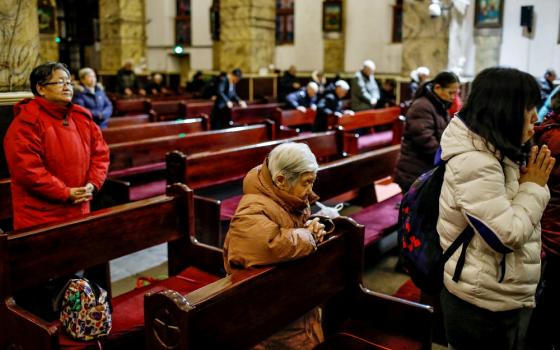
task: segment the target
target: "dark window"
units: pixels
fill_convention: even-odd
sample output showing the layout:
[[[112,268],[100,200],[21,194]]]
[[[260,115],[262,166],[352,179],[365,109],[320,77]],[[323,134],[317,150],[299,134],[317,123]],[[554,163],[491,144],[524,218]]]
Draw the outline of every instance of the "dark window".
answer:
[[[287,44],[293,44],[294,40],[294,0],[276,0],[276,45]]]
[[[176,44],[191,46],[191,0],[177,0],[177,11],[175,19],[175,28]]]
[[[403,0],[397,0],[395,5],[393,7],[393,17],[392,40],[393,43],[398,43],[402,42],[402,34],[403,12]]]

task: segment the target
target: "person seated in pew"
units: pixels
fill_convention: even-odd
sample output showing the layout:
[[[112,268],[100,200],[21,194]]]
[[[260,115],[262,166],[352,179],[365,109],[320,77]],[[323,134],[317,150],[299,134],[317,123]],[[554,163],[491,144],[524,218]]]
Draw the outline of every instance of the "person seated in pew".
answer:
[[[363,66],[361,70],[357,72],[352,80],[351,101],[351,108],[355,111],[361,111],[375,108],[377,103],[380,98],[380,91],[377,83],[374,77],[374,72],[376,67],[374,62],[370,60],[363,61]]]
[[[186,86],[186,92],[192,93],[194,98],[195,97],[201,97],[202,95],[203,90],[206,84],[205,80],[204,79],[202,71],[198,70],[193,76],[191,81],[188,82]]]
[[[380,98],[377,103],[375,108],[378,109],[386,108],[396,106],[396,97],[395,93],[396,85],[396,81],[393,79],[385,79],[382,84],[382,87],[380,91]]]
[[[230,126],[231,118],[231,111],[236,101],[242,109],[247,107],[247,105],[244,101],[240,99],[236,92],[235,86],[242,78],[242,73],[240,69],[236,68],[226,75],[220,77],[216,89],[216,99],[211,114],[211,124],[212,130],[223,129]]]
[[[163,76],[159,73],[154,73],[152,76],[151,81],[147,83],[146,90],[148,95],[156,96],[161,95],[170,94],[171,90],[164,86],[163,81]]]
[[[409,87],[409,89],[410,95],[413,99],[418,89],[421,85],[427,81],[430,75],[430,71],[428,67],[421,66],[411,72],[410,75],[411,81]]]
[[[107,127],[108,121],[112,114],[113,110],[113,105],[105,93],[103,86],[97,82],[95,71],[90,68],[84,68],[79,71],[80,85],[76,85],[76,93],[74,96],[73,102],[89,109],[96,124],[98,125],[103,129]]]
[[[296,66],[292,65],[285,71],[283,75],[279,80],[278,85],[278,102],[284,103],[287,95],[300,89],[301,85],[296,75],[297,71]]]
[[[321,70],[315,70],[314,72],[313,70],[311,77],[312,81],[316,83],[318,87],[318,98],[322,97],[326,91],[327,85],[327,80],[323,71]]]
[[[117,77],[117,93],[127,96],[131,96],[136,93],[140,95],[145,96],[147,91],[142,87],[140,82],[137,76],[134,71],[134,61],[131,59],[127,59],[124,63],[123,67],[118,70],[116,75]]]
[[[35,98],[21,100],[14,107],[14,119],[7,131],[4,141],[5,153],[12,181],[11,185],[13,208],[13,228],[18,229],[66,219],[90,212],[89,202],[94,192],[100,189],[106,177],[109,163],[109,151],[99,128],[95,123],[89,110],[77,104],[72,104],[73,90],[69,71],[63,63],[48,62],[34,68],[30,76],[30,86]]]
[[[229,227],[224,244],[224,265],[228,274],[237,269],[274,264],[306,256],[315,251],[317,243],[321,241],[325,233],[324,226],[316,220],[308,221],[311,214],[311,206],[318,198],[312,190],[318,168],[318,164],[314,155],[305,143],[284,143],[274,148],[262,164],[254,168],[248,173],[243,182],[243,196]],[[315,309],[258,345],[254,349],[312,349],[323,340],[320,310]]]
[[[345,114],[352,115],[355,113],[350,110],[342,110],[341,101],[347,94],[350,88],[347,82],[343,80],[339,80],[335,83],[335,87],[334,91],[327,92],[323,98],[317,103],[317,112],[313,127],[313,131],[316,132],[326,131],[328,127],[328,116],[332,114],[339,115]]]
[[[312,108],[310,109],[316,110],[317,106],[317,95],[319,87],[315,82],[309,82],[306,87],[299,90],[291,93],[286,96],[286,106],[290,109],[297,109],[304,113],[307,111],[307,108]]]

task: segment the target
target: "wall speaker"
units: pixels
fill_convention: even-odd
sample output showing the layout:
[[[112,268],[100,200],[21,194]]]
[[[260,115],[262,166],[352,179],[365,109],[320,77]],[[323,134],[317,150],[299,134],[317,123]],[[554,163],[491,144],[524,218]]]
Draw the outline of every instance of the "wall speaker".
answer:
[[[533,19],[533,10],[534,6],[522,6],[521,9],[521,18],[520,22],[521,26],[526,26],[529,33],[533,32],[532,31]]]

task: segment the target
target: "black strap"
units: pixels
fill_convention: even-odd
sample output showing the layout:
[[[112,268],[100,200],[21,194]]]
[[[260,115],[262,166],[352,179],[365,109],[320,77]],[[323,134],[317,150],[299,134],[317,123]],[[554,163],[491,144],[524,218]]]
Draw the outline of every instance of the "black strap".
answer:
[[[506,268],[505,262],[506,258],[506,254],[503,254],[503,256],[500,263],[501,271],[501,276],[499,280],[499,283],[502,283],[505,276],[505,272]]]
[[[454,253],[461,245],[462,247],[461,253],[456,266],[455,271],[453,275],[453,281],[458,282],[464,266],[466,255],[466,251],[468,246],[474,235],[474,231],[470,225],[467,226],[454,242],[450,246],[444,253],[442,259],[442,264],[444,264]]]

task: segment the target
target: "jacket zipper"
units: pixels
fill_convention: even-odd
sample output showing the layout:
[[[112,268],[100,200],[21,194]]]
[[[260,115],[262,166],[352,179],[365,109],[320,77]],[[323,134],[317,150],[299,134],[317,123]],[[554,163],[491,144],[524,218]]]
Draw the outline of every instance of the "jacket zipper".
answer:
[[[69,124],[68,120],[68,116],[69,115],[65,114],[64,119],[62,124],[64,125],[62,126],[68,126]]]

